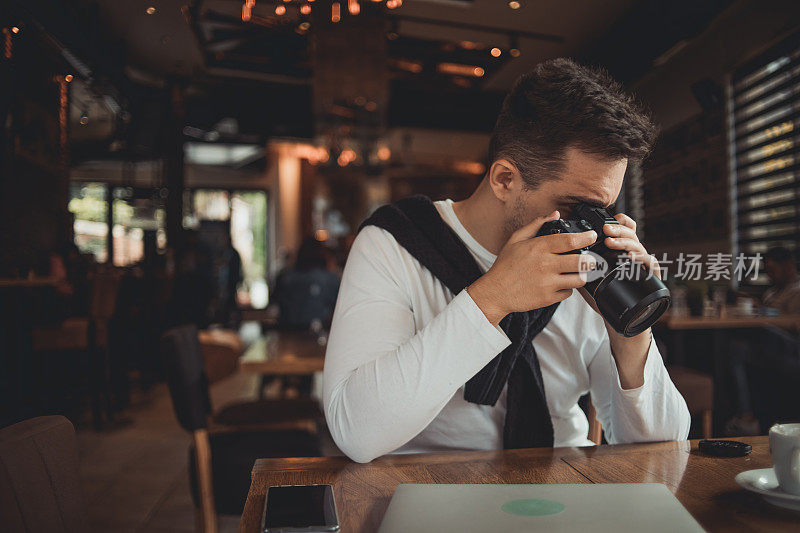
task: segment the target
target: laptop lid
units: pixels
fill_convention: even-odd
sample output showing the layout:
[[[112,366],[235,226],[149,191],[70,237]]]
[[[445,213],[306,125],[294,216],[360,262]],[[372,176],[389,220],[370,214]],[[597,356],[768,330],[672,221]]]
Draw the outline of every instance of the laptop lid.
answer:
[[[441,533],[446,531],[483,532],[547,531],[552,532],[597,532],[644,531],[648,533],[703,532],[702,528],[663,484],[651,483],[630,484],[519,484],[515,485],[467,484],[448,485],[426,484],[402,484],[396,489],[379,530],[380,533],[419,532]]]

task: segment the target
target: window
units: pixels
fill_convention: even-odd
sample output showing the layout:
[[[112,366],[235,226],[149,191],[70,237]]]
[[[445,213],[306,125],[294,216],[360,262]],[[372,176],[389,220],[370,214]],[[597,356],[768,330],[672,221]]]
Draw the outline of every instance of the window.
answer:
[[[239,304],[261,310],[267,306],[269,298],[266,277],[267,273],[268,215],[268,200],[266,191],[252,190],[189,189],[184,196],[184,228],[197,231],[199,236],[211,249],[218,261],[221,254],[219,231],[229,232],[232,244],[239,254],[242,264],[243,279],[238,292]]]
[[[736,251],[748,254],[763,253],[771,247],[782,246],[797,251],[800,240],[800,82],[800,34],[796,34],[737,70],[731,80],[730,105],[732,111],[730,130],[732,166],[736,185]]]
[[[112,229],[113,241],[113,265],[118,266],[128,266],[143,260],[146,254],[146,249],[150,247],[150,253],[158,254],[163,252],[166,247],[166,215],[164,205],[164,198],[160,193],[161,189],[120,187],[115,187],[113,191],[113,225]]]
[[[240,255],[242,262],[243,278],[244,283],[239,295],[240,302],[256,309],[265,308],[268,302],[268,294],[266,278],[267,270],[267,199],[265,191],[234,191],[231,197],[231,236],[233,245]]]
[[[102,263],[107,260],[107,237],[108,231],[107,216],[106,185],[102,183],[92,183],[72,182],[70,186],[70,197],[68,208],[74,218],[74,241],[81,253],[94,255],[96,261]]]

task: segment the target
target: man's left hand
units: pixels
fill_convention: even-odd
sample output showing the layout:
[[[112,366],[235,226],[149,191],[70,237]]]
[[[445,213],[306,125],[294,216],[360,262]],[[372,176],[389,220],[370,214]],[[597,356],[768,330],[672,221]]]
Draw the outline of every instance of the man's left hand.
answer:
[[[626,337],[618,333],[608,322],[604,320],[610,341],[612,353],[616,362],[621,385],[623,389],[630,389],[639,387],[644,384],[644,368],[651,341],[651,332],[649,328],[643,332],[633,337]],[[620,225],[607,224],[602,228],[605,235],[604,244],[611,249],[627,251],[631,260],[641,264],[660,280],[661,276],[659,264],[655,257],[649,254],[640,241],[636,233],[636,222],[625,214],[620,213],[614,216]],[[590,306],[599,313],[596,304],[584,287],[578,290]]]

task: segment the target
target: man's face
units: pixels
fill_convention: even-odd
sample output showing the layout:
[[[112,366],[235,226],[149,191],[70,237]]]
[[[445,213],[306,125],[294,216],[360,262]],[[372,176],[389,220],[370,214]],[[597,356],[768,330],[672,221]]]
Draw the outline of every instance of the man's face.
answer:
[[[614,160],[610,161],[574,148],[567,148],[565,155],[565,165],[560,178],[546,181],[533,190],[518,188],[513,199],[508,204],[505,227],[509,234],[532,221],[536,217],[547,215],[558,209],[562,218],[569,218],[572,210],[580,202],[605,208],[614,203],[619,195],[627,165],[627,159]]]
[[[514,197],[507,205],[505,228],[509,235],[537,217],[548,215],[557,209],[563,218],[569,218],[573,208],[581,202],[600,207],[608,207],[617,200],[628,163],[627,158],[610,161],[574,148],[568,148],[565,155],[566,161],[560,178],[546,181],[533,190],[519,188]]]

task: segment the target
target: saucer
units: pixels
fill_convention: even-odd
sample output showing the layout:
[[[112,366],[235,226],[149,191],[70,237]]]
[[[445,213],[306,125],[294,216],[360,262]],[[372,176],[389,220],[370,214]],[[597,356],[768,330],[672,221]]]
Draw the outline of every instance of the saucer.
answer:
[[[762,495],[766,501],[774,505],[785,508],[800,511],[800,495],[789,494],[781,490],[774,472],[772,468],[766,468],[741,472],[735,477],[735,481],[746,490]]]

